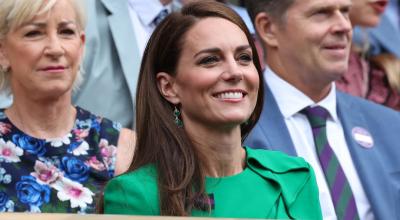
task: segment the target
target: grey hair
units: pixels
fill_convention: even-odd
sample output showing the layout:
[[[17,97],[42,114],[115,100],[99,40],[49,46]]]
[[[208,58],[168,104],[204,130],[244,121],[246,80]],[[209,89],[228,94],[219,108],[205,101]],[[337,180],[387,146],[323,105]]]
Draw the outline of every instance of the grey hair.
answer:
[[[0,0],[0,41],[3,40],[8,33],[11,29],[18,28],[26,22],[32,20],[35,16],[43,14],[48,12],[51,10],[58,0]],[[71,2],[76,14],[76,17],[79,31],[84,31],[86,26],[86,17],[84,11],[84,6],[81,0],[68,0]],[[10,67],[2,66],[4,64],[0,61],[0,91],[6,91],[11,94],[10,88],[9,75],[11,71]],[[76,78],[73,85],[73,89],[74,93],[78,89],[81,84],[83,80],[83,70],[80,66]],[[1,60],[5,58],[0,57]]]

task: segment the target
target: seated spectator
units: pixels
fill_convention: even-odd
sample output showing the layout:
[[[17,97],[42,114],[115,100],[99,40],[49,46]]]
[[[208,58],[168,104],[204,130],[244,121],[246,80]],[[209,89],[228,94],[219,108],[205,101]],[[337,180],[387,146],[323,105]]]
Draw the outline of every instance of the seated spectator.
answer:
[[[321,219],[317,188],[312,168],[301,158],[287,156],[279,152],[252,149],[242,146],[242,141],[257,121],[260,115],[263,97],[262,74],[256,49],[246,25],[233,10],[221,3],[206,1],[201,1],[184,6],[181,13],[174,13],[165,19],[156,29],[150,39],[144,54],[139,80],[137,96],[137,146],[129,172],[110,181],[104,191],[104,212],[109,214],[192,216],[232,217],[247,218],[270,218]]]
[[[84,48],[85,37],[84,30],[85,26],[84,17],[80,0],[57,0],[53,1],[43,0],[1,0],[0,5],[0,55],[1,59],[0,78],[1,90],[11,92],[14,97],[14,102],[8,109],[0,109],[0,212],[56,212],[89,213],[94,211],[96,198],[105,184],[114,174],[118,174],[126,170],[132,156],[134,140],[132,132],[109,120],[95,115],[71,104],[71,92],[79,86],[81,78],[80,64]]]
[[[400,81],[400,68],[399,66],[400,60],[393,55],[387,54],[382,54],[365,59],[363,53],[366,52],[353,44],[349,62],[349,69],[336,83],[338,89],[352,95],[362,97],[380,104],[385,105],[399,111],[400,109],[400,86],[398,82]],[[379,24],[380,19],[385,6],[386,5],[379,1],[357,0],[353,0],[353,5],[350,14],[350,19],[353,25],[353,26],[364,27],[373,27]],[[375,5],[381,6],[378,11]]]

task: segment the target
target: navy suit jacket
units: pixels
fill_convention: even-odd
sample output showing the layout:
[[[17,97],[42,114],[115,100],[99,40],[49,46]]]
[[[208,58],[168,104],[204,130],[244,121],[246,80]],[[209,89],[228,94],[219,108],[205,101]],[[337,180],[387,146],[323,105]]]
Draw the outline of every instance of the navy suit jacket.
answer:
[[[337,94],[337,111],[343,127],[347,144],[355,166],[364,189],[371,204],[373,213],[377,219],[400,219],[400,117],[400,113],[387,108],[359,98],[348,95],[338,91]],[[266,90],[263,111],[259,121],[245,141],[245,145],[255,148],[261,148],[282,151],[290,155],[296,155],[296,151],[283,117],[276,102],[275,98],[266,84]],[[355,127],[362,127],[369,131],[373,138],[375,145],[371,148],[365,148],[360,145],[353,139],[351,130]]]

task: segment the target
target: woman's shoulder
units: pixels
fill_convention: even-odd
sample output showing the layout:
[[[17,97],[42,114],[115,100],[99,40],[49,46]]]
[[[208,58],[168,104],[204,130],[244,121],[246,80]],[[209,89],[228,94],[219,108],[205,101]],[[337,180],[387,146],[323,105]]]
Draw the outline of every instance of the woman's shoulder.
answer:
[[[275,151],[262,149],[254,149],[246,147],[247,157],[247,161],[250,165],[276,173],[282,173],[299,170],[309,170],[310,166],[303,158],[299,157],[290,156],[286,154],[279,151]]]
[[[77,112],[74,130],[78,131],[85,131],[90,130],[93,132],[89,132],[88,135],[96,135],[101,143],[102,139],[104,143],[106,140],[109,145],[117,146],[120,134],[122,127],[120,123],[111,120],[101,116],[96,115],[76,105],[76,110]]]
[[[93,125],[99,124],[99,126],[105,126],[110,127],[116,130],[120,131],[122,127],[123,126],[119,123],[115,121],[113,121],[105,117],[97,115],[91,112],[90,111],[78,106],[76,106],[77,115],[76,118],[79,121],[91,121]]]
[[[144,183],[142,184],[147,184],[150,182],[155,182],[156,184],[157,178],[157,174],[155,166],[150,164],[137,169],[133,171],[127,172],[118,176],[114,177],[111,181],[117,181],[121,183],[125,183],[127,182],[131,183],[138,182],[139,184]]]
[[[146,165],[136,170],[125,173],[115,177],[108,182],[105,188],[105,194],[112,192],[115,192],[115,188],[118,188],[122,193],[127,194],[137,194],[144,193],[142,194],[154,193],[157,189],[157,173],[155,167],[152,165]]]
[[[114,178],[107,183],[104,192],[104,212],[107,214],[124,214],[147,215],[155,215],[159,214],[158,190],[156,170],[153,165],[148,165],[134,171],[123,174]]]

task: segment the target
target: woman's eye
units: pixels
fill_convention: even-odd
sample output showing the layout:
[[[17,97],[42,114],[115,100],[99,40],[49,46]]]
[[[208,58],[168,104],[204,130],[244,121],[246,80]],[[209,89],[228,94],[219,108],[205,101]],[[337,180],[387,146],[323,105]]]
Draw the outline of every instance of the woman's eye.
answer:
[[[30,38],[38,36],[42,33],[39,31],[33,30],[35,31],[30,31],[25,34],[24,36]]]
[[[219,59],[217,56],[208,56],[206,57],[201,59],[199,63],[199,64],[204,65],[208,65],[216,63],[220,60]]]
[[[248,62],[252,61],[252,56],[248,54],[242,54],[239,56],[239,60],[242,61]]]
[[[60,34],[65,35],[75,35],[76,31],[72,29],[62,29],[60,32]]]
[[[246,53],[242,54],[241,53],[237,59],[237,63],[238,62],[243,65],[247,65],[253,61],[251,60],[253,60],[251,55]]]

